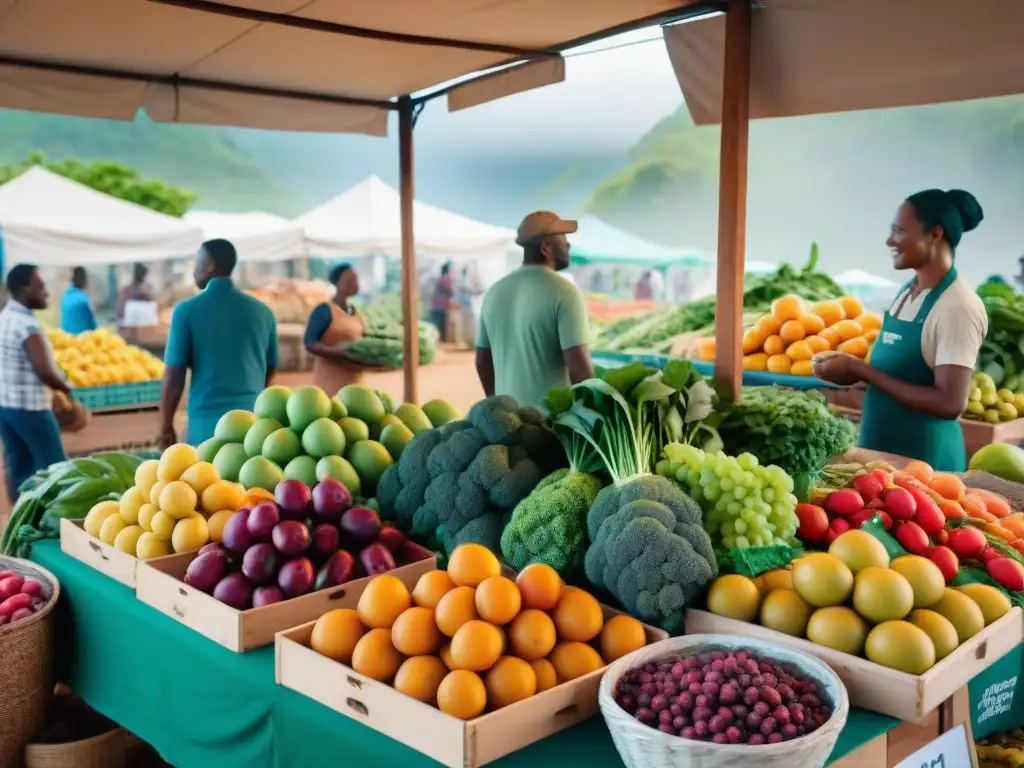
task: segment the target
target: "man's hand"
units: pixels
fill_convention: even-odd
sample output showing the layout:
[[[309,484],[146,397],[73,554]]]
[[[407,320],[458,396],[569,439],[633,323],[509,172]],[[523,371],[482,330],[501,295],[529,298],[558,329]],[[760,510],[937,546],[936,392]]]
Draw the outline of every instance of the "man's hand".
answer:
[[[815,376],[820,379],[842,386],[850,386],[858,383],[861,379],[859,368],[863,365],[860,360],[851,355],[839,352],[825,352],[815,356],[812,361],[812,369]]]
[[[177,442],[177,436],[173,426],[165,425],[161,429],[158,438],[158,443],[161,450],[165,450],[169,447]]]

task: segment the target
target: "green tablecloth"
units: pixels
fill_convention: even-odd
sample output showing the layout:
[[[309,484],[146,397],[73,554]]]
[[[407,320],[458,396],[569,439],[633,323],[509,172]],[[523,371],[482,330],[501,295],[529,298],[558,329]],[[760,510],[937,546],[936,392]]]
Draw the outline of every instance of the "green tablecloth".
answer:
[[[136,600],[132,591],[62,553],[57,542],[46,541],[35,544],[30,557],[59,578],[62,589],[56,627],[58,676],[94,708],[152,744],[170,764],[186,768],[332,768],[337,765],[416,767],[436,765],[434,761],[275,682],[273,646],[242,654],[233,653]],[[532,768],[569,764],[603,768],[618,768],[622,764],[600,715],[494,763],[501,768]],[[837,759],[899,724],[895,719],[854,709],[832,757]]]

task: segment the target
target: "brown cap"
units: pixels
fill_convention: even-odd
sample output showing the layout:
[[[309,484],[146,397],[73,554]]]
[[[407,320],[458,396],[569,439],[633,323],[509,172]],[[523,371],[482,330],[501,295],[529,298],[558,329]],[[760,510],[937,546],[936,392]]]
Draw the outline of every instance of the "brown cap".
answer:
[[[552,211],[537,211],[527,215],[518,227],[516,243],[521,246],[528,242],[547,235],[569,234],[577,232],[578,224],[575,220],[564,220]]]

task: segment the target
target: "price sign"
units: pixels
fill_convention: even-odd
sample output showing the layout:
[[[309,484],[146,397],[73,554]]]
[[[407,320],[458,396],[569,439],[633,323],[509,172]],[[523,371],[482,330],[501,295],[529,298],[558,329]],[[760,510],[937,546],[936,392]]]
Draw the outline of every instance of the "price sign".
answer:
[[[972,758],[973,749],[968,737],[965,725],[962,723],[910,755],[900,762],[895,768],[969,768],[976,764]]]

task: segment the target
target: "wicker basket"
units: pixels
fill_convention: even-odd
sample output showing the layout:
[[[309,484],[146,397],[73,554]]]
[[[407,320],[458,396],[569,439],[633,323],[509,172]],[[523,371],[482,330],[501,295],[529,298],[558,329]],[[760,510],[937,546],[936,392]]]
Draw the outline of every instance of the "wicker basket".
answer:
[[[119,727],[90,738],[59,744],[30,744],[25,748],[24,757],[25,768],[122,768],[127,765],[132,754],[142,743],[140,739],[125,729]]]
[[[29,561],[0,557],[0,570],[11,570],[25,577],[35,578],[42,583],[47,602],[35,615],[0,627],[0,692],[0,768],[13,768],[21,765],[24,747],[43,726],[53,691],[53,610],[60,592],[59,582],[51,573]]]
[[[679,768],[819,768],[825,765],[847,720],[849,704],[845,686],[831,668],[813,657],[780,645],[755,639],[724,635],[690,635],[665,640],[638,650],[612,663],[602,677],[599,692],[600,709],[621,758],[627,768],[648,768],[655,766]],[[722,745],[673,736],[640,723],[614,701],[613,693],[620,678],[630,670],[648,663],[675,659],[687,652],[742,649],[770,657],[781,663],[792,663],[803,674],[813,679],[824,688],[833,704],[833,715],[820,729],[793,741],[755,746],[743,745]]]

